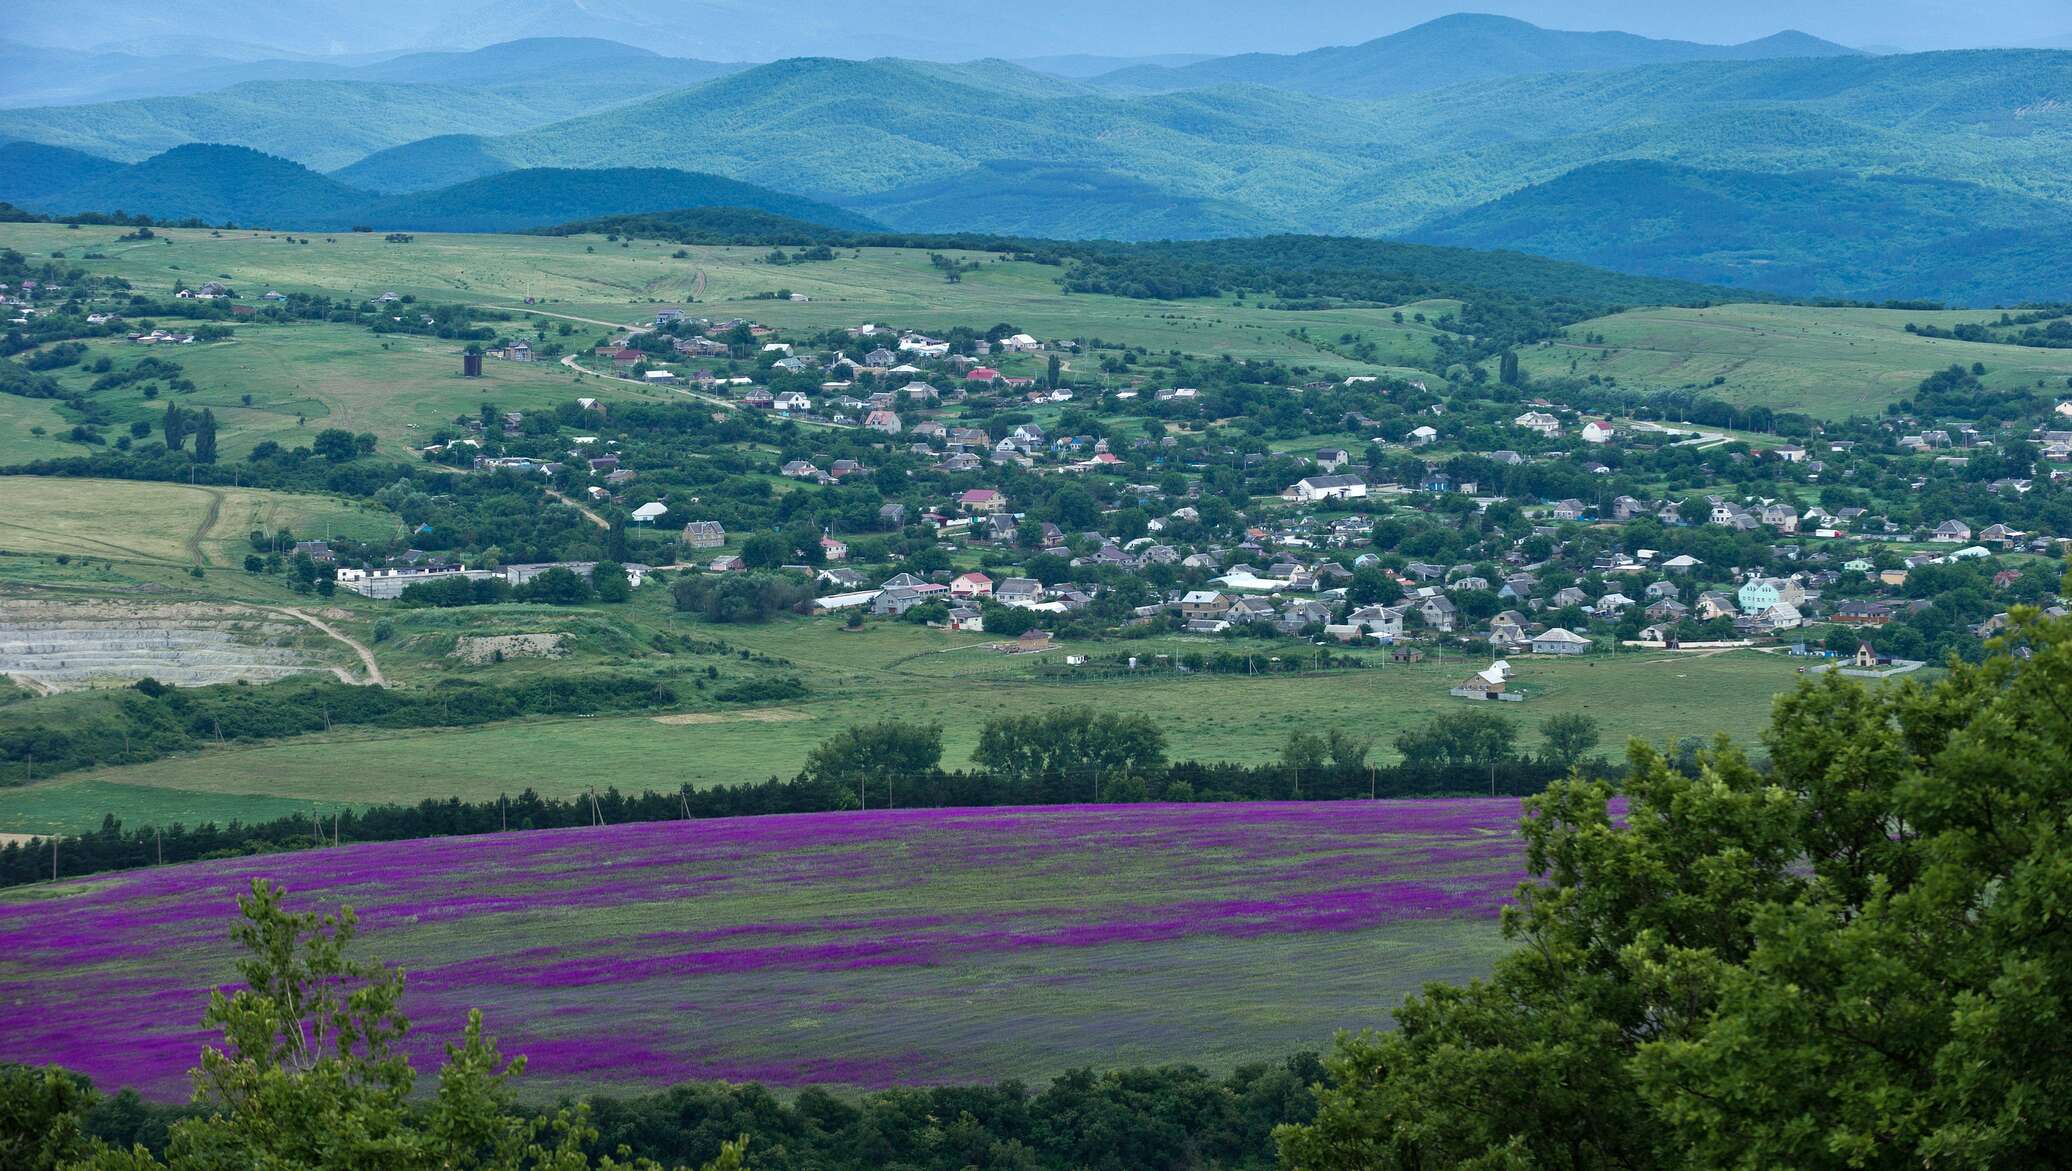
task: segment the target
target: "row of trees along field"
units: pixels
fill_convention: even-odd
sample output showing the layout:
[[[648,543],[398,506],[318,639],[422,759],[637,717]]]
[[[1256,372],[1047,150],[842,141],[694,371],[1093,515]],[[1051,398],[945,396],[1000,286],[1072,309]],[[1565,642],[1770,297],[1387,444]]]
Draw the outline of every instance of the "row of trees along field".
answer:
[[[1634,743],[1621,788],[1579,774],[1528,800],[1522,827],[1530,873],[1501,927],[1516,944],[1486,981],[1431,985],[1396,1010],[1394,1030],[1342,1035],[1319,1069],[1310,1058],[1247,1068],[1221,1080],[1189,1069],[1065,1075],[1035,1095],[1022,1086],[889,1091],[850,1104],[810,1090],[786,1108],[755,1088],[687,1086],[628,1102],[567,1102],[545,1113],[518,1108],[507,1064],[476,1011],[427,1096],[394,1046],[406,1033],[400,972],[353,957],[354,916],[286,913],[279,888],[256,880],[233,935],[247,949],[238,990],[213,993],[205,1020],[225,1041],[202,1054],[194,1106],[172,1113],[125,1096],[107,1102],[62,1070],[0,1069],[0,1159],[12,1167],[131,1171],[257,1167],[584,1169],[655,1157],[725,1168],[1237,1169],[1278,1164],[1293,1171],[1670,1171],[1722,1167],[2022,1169],[2065,1166],[2072,1151],[2072,1054],[2056,1024],[2072,1013],[2072,767],[2072,621],[2021,613],[2014,638],[1937,682],[1876,689],[1829,674],[1781,699],[1764,737],[1767,768],[1724,740],[1682,764]],[[928,737],[907,731],[878,750],[925,756]],[[1110,728],[1117,751],[1133,740],[1128,728]]]
[[[412,806],[386,805],[247,823],[126,827],[110,814],[97,832],[0,846],[0,886],[161,864],[361,842],[653,821],[898,807],[1027,806],[1082,802],[1320,800],[1461,794],[1527,795],[1579,767],[1594,774],[1610,767],[1590,754],[1598,739],[1596,724],[1584,717],[1556,716],[1542,723],[1542,751],[1525,753],[1515,723],[1484,708],[1461,708],[1403,733],[1395,743],[1403,760],[1387,767],[1368,763],[1371,741],[1343,732],[1292,734],[1277,765],[1169,762],[1164,734],[1148,717],[1076,709],[996,719],[983,726],[973,772],[943,770],[942,727],[891,721],[840,730],[815,749],[796,778],[626,795],[613,788],[559,800],[527,791],[492,801],[430,800]]]

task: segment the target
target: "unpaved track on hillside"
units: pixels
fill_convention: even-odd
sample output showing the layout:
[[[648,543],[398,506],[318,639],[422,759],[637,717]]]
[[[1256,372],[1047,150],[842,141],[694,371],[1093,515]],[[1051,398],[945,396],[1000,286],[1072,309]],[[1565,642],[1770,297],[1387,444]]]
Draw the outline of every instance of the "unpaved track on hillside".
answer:
[[[385,686],[385,679],[372,652],[367,646],[313,615],[300,610],[284,607],[259,607],[302,621],[354,650],[365,667],[367,684]]]
[[[220,491],[213,489],[202,489],[209,495],[209,504],[205,515],[193,533],[187,538],[186,546],[196,565],[203,566],[212,564],[202,549],[202,541],[206,538],[220,518],[225,495]]]
[[[575,509],[591,523],[597,527],[609,530],[610,526],[609,522],[599,514],[575,500],[555,490],[547,489],[543,494]]]
[[[652,326],[631,325],[584,317],[543,311],[530,306],[487,305],[486,308],[601,326],[617,330],[621,329],[633,333],[651,332]]]

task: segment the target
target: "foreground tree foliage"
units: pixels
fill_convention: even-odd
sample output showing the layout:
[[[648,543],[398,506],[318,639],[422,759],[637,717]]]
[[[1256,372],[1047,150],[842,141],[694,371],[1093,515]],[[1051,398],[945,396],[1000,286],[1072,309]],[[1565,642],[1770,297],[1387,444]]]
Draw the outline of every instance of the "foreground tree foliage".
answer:
[[[649,1160],[589,1159],[583,1145],[597,1135],[583,1107],[532,1117],[517,1111],[509,1081],[523,1072],[524,1058],[506,1061],[484,1033],[480,1011],[471,1012],[462,1042],[446,1045],[447,1059],[429,1105],[414,1104],[415,1071],[394,1047],[410,1030],[400,1007],[404,973],[346,954],[358,928],[350,907],[331,917],[284,910],[281,887],[256,879],[232,935],[247,954],[238,964],[242,988],[212,993],[205,1021],[223,1032],[223,1047],[207,1047],[193,1076],[201,1114],[173,1124],[163,1161],[140,1145],[124,1151],[81,1138],[77,1112],[87,1104],[84,1091],[64,1089],[67,1078],[55,1072],[17,1071],[11,1076],[33,1092],[22,1109],[40,1124],[43,1140],[25,1153],[39,1165],[86,1171],[205,1171],[346,1168],[574,1171],[660,1168]],[[739,1171],[745,1142],[729,1143],[705,1171]]]
[[[1294,1169],[2031,1168],[2072,1166],[2072,932],[2072,623],[2028,616],[1983,665],[1959,666],[1933,687],[1909,683],[1872,690],[1830,675],[1780,699],[1765,741],[1772,767],[1764,772],[1722,738],[1687,773],[1636,742],[1621,815],[1606,784],[1570,779],[1531,800],[1525,829],[1533,874],[1503,926],[1520,945],[1486,982],[1431,987],[1397,1011],[1398,1031],[1345,1037],[1331,1056],[1317,1120],[1279,1132],[1284,1163]]]

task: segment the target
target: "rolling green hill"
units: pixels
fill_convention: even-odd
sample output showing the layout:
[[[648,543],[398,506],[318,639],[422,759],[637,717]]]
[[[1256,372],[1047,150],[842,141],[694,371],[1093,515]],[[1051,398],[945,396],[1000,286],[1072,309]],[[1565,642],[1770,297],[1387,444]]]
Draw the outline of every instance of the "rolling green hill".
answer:
[[[1398,154],[1327,196],[1354,232],[1393,233],[1594,163],[1627,158],[1663,159],[1694,167],[1779,172],[1821,170],[1947,178],[2072,202],[2072,173],[2059,163],[2072,139],[2072,108],[2054,102],[2051,95],[2072,90],[2072,53],[2009,50],[1821,60],[1680,64],[1604,74],[1580,74],[1492,81],[1383,102],[1393,125],[1411,129]]]
[[[1648,38],[1621,32],[1576,32],[1551,30],[1503,16],[1464,13],[1447,16],[1358,45],[1329,47],[1298,54],[1244,54],[1175,67],[1146,65],[1118,70],[1093,78],[1095,84],[1123,92],[1162,92],[1226,84],[1253,84],[1343,98],[1372,99],[1427,90],[1470,80],[1563,72],[1614,70],[1646,65],[1688,61],[1849,56],[1856,51],[1799,32],[1785,32],[1736,46]]]
[[[387,193],[423,191],[513,170],[511,162],[498,156],[480,135],[458,134],[423,139],[379,151],[348,166],[330,172],[333,178],[356,187]]]
[[[531,169],[504,173],[422,192],[384,197],[314,172],[294,162],[239,146],[190,144],[127,167],[118,167],[74,188],[21,201],[28,209],[58,213],[123,210],[164,219],[196,218],[212,223],[233,222],[320,231],[362,225],[384,230],[495,231],[547,226],[573,220],[667,208],[725,206],[746,208],[847,230],[871,230],[879,226],[866,217],[818,202],[712,175],[653,168],[583,170]]]
[[[213,144],[192,144],[174,148],[137,164],[111,172],[82,185],[30,201],[30,208],[60,213],[121,210],[162,219],[197,218],[213,223],[229,222],[321,227],[348,219],[351,210],[366,203],[370,195],[319,175],[292,161],[243,147]]]
[[[2072,110],[2048,99],[2072,88],[2072,52],[1984,51],[1903,56],[1677,63],[1618,71],[1490,80],[1375,102],[1353,102],[1246,85],[1145,96],[1108,96],[999,63],[954,67],[812,59],[781,61],[678,92],[523,133],[443,146],[466,165],[591,166],[661,165],[700,169],[836,202],[868,200],[876,216],[898,227],[942,227],[947,207],[975,207],[985,165],[1005,160],[1096,170],[1148,184],[1168,200],[1214,200],[1305,231],[1394,234],[1594,163],[1630,158],[1666,159],[1713,170],[1882,172],[1936,178],[1958,174],[1982,186],[2072,200],[2072,175],[2059,162],[2072,135]],[[1015,204],[990,223],[1042,223],[1051,235],[1097,235],[1116,208],[1062,184],[1054,197],[1007,188],[991,194]]]
[[[1739,172],[1732,197],[1750,205],[1734,216],[1700,210],[1718,190],[1612,192],[1588,172],[1534,200],[1592,200],[1693,218],[1681,227],[1647,222],[1619,238],[1537,239],[1524,225],[1475,227],[1509,213],[1497,206],[1445,229],[1470,239],[1763,288],[1875,297],[1893,290],[1995,300],[2035,294],[2057,277],[2030,265],[2021,208],[2049,223],[2053,204],[2072,204],[2072,114],[2072,52],[1997,50],[1924,54],[1681,61],[1618,70],[1488,78],[1376,101],[1354,101],[1245,84],[1126,96],[997,61],[944,65],[895,60],[789,59],[537,126],[546,106],[597,101],[596,92],[534,101],[535,80],[492,89],[360,82],[266,83],[162,103],[0,113],[0,133],[135,158],[142,140],[184,137],[234,142],[326,167],[347,187],[409,194],[528,168],[660,168],[707,173],[846,207],[901,231],[977,230],[1068,238],[1194,238],[1277,231],[1383,236],[1408,233],[1596,165],[1648,159],[1706,172]],[[1952,272],[1932,251],[1960,239],[1967,218],[1983,234],[1966,245],[1992,249],[1990,272]],[[559,219],[698,204],[657,194],[644,202],[578,203]],[[1736,257],[1767,225],[1795,238],[1764,244],[1778,254]],[[1542,30],[1471,22],[1465,27],[1538,41]],[[1855,217],[1869,233],[1822,241],[1811,225],[1843,230]],[[1760,44],[1733,52],[1824,51],[1820,46]],[[554,49],[518,48],[517,75]],[[1596,60],[1618,60],[1605,42],[1587,41]],[[1886,178],[1961,182],[1909,187]],[[1467,60],[1512,59],[1493,48]],[[1806,174],[1840,186],[1813,191]]]
[[[431,191],[382,199],[353,210],[354,219],[378,227],[433,231],[512,231],[584,219],[670,208],[719,207],[743,208],[836,228],[867,231],[879,226],[861,215],[807,199],[708,174],[653,168],[624,168],[589,170],[543,168],[507,172]]]
[[[852,200],[850,206],[908,230],[935,232],[976,231],[1010,235],[1127,240],[1188,239],[1249,235],[1288,229],[1286,222],[1232,201],[1175,194],[1140,179],[1092,167],[996,159],[962,173]]]
[[[0,200],[22,203],[77,187],[122,169],[122,164],[79,151],[27,142],[0,143]]]
[[[985,163],[1008,160],[1093,168],[1153,184],[1167,194],[1241,204],[1270,221],[1296,222],[1288,212],[1313,198],[1320,185],[1351,180],[1379,147],[1372,109],[1255,87],[1119,99],[1001,63],[948,67],[887,60],[797,59],[779,62],[615,110],[488,141],[482,148],[515,164],[579,166],[660,165],[702,169],[833,201],[884,193],[962,175]],[[1052,214],[1064,224],[1068,207]]]
[[[1427,225],[1409,236],[1413,240],[1478,248],[1507,248],[1621,270],[1797,295],[1940,300],[1976,304],[2072,299],[2072,206],[1948,180],[1813,173],[1777,175],[1738,171],[1708,171],[1645,160],[1596,164]]]

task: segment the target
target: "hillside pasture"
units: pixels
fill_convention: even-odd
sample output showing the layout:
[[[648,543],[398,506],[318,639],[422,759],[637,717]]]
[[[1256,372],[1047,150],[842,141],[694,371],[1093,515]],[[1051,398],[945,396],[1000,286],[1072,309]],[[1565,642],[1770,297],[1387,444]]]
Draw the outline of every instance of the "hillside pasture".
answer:
[[[57,381],[92,398],[116,424],[160,422],[169,398],[186,410],[210,409],[218,420],[220,458],[242,459],[260,442],[273,441],[285,448],[308,447],[322,430],[333,428],[376,434],[384,454],[406,458],[434,431],[462,415],[473,417],[485,403],[516,410],[547,409],[582,395],[611,399],[639,395],[639,389],[594,379],[578,390],[574,374],[554,363],[485,362],[485,377],[470,380],[461,374],[462,343],[412,335],[382,335],[351,325],[296,323],[284,325],[239,324],[235,338],[216,343],[147,350],[115,337],[90,343],[86,365],[104,356],[121,372],[147,356],[176,362],[197,388],[191,393],[147,399],[144,381],[93,392],[96,376],[80,366],[56,371]],[[84,446],[54,442],[36,447],[39,455],[83,454]]]
[[[734,645],[786,657],[814,694],[781,704],[783,719],[758,718],[766,709],[721,707],[694,723],[648,715],[542,719],[461,729],[355,730],[219,748],[144,764],[90,771],[0,791],[0,830],[77,832],[92,828],[109,812],[136,826],[254,803],[246,817],[453,796],[483,801],[529,789],[566,799],[607,783],[629,792],[791,777],[818,743],[842,728],[892,718],[943,726],[946,768],[966,768],[984,722],[999,716],[1080,706],[1147,714],[1165,729],[1173,758],[1262,764],[1277,761],[1291,732],[1335,725],[1375,738],[1374,762],[1394,761],[1393,737],[1409,727],[1467,704],[1446,691],[1480,663],[1377,664],[1366,669],[1259,676],[1175,673],[1150,667],[1128,676],[1037,675],[1037,667],[1058,655],[1010,656],[968,646],[973,637],[891,626],[857,636],[836,634],[827,622],[798,620],[727,634]],[[1618,754],[1628,736],[1659,744],[1720,729],[1744,739],[1767,719],[1775,696],[1797,680],[1791,660],[1753,652],[1712,655],[1642,655],[1514,662],[1529,701],[1503,710],[1520,725],[1520,749],[1537,749],[1536,725],[1551,714],[1584,713],[1601,722],[1607,753]],[[1165,650],[1216,650],[1222,644],[1175,638]],[[1160,647],[1134,648],[1149,659]]]
[[[252,530],[277,531],[284,528],[303,536],[331,534],[365,540],[384,540],[397,530],[395,518],[374,508],[331,498],[253,489],[217,488],[153,482],[22,476],[0,477],[0,497],[8,505],[0,517],[0,551],[59,554],[85,558],[223,566],[237,564],[250,549],[246,538]]]
[[[0,895],[0,1060],[53,1062],[160,1099],[178,1098],[207,1035],[199,1026],[209,990],[234,978],[228,930],[235,895],[257,877],[285,883],[293,907],[355,907],[365,952],[410,972],[404,1006],[417,1031],[408,1047],[423,1069],[478,1007],[507,1055],[528,1057],[527,1097],[574,1090],[629,1091],[707,1078],[860,1088],[1051,1076],[1072,1067],[1186,1061],[1219,1069],[1321,1045],[1337,1029],[1383,1024],[1389,1007],[1426,981],[1483,975],[1504,947],[1493,918],[1523,870],[1515,800],[1469,800],[847,813],[636,825],[377,844],[124,873]]]
[[[1636,310],[1572,325],[1566,339],[1521,352],[1521,366],[1529,375],[1554,378],[1596,375],[1615,378],[1622,388],[1639,391],[1690,388],[1741,406],[1764,406],[1831,419],[1880,414],[1888,404],[1909,396],[1924,377],[1953,365],[1985,364],[1985,385],[2003,389],[2044,383],[2038,394],[2063,394],[2072,375],[2072,352],[1923,337],[1904,331],[1907,323],[1944,327],[1998,319],[1998,311],[1925,311],[1738,304],[1699,309],[1655,308]]]
[[[249,297],[271,288],[361,299],[389,291],[435,303],[494,305],[577,321],[584,330],[650,320],[654,306],[699,303],[715,316],[748,316],[782,328],[845,328],[868,322],[942,332],[959,325],[984,330],[1003,322],[1045,338],[1095,338],[1164,350],[1308,364],[1327,371],[1369,373],[1424,371],[1432,360],[1432,325],[1390,320],[1391,309],[1273,310],[1251,301],[1157,301],[1061,292],[1058,267],[1001,260],[989,253],[952,253],[981,267],[949,286],[924,249],[840,249],[835,260],[772,266],[767,248],[685,246],[646,240],[611,242],[603,237],[420,233],[406,245],[361,232],[315,236],[306,245],[269,232],[160,229],[160,243],[114,243],[117,228],[64,229],[53,225],[0,225],[0,242],[29,253],[93,248],[108,259],[80,262],[91,271],[121,276],[143,291],[168,293],[197,274],[225,275]],[[1376,343],[1377,364],[1346,358],[1290,333],[1304,329],[1321,341],[1351,333]],[[782,289],[806,295],[804,303],[756,297]]]

